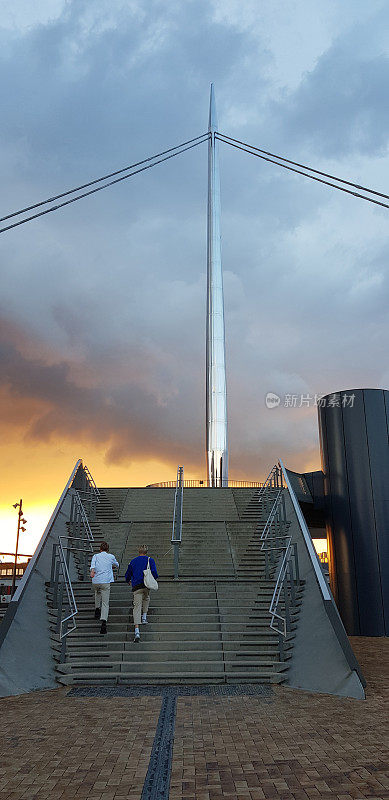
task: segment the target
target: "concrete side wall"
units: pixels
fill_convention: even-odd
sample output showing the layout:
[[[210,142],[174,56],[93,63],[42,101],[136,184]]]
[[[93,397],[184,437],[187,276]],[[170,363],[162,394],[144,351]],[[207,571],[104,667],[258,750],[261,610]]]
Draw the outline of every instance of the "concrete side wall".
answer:
[[[332,599],[326,602],[331,603],[331,609],[326,608],[307,547],[289,495],[286,500],[287,516],[292,522],[290,531],[293,539],[298,545],[300,576],[305,582],[302,607],[300,613],[288,675],[288,683],[291,687],[361,699],[365,697],[363,686],[357,672],[350,665],[336,631],[336,626],[340,620],[331,620],[331,615],[337,613]],[[347,639],[344,643],[347,649]]]
[[[53,525],[19,602],[10,604],[1,626],[4,638],[0,646],[0,697],[24,693],[37,689],[52,688],[58,685],[55,680],[55,664],[51,646],[45,582],[50,579],[52,551],[52,545],[59,535],[67,536],[66,522],[69,518],[71,498],[69,492]],[[71,578],[76,578],[74,565],[71,565]]]

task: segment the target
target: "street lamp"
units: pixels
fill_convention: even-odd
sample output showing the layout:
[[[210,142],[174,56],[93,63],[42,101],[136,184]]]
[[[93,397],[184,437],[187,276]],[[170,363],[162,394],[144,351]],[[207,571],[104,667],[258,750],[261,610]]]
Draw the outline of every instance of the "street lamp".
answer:
[[[25,531],[27,528],[23,527],[27,522],[23,515],[22,503],[22,499],[20,499],[20,502],[12,505],[15,509],[19,508],[18,515],[17,535],[16,544],[15,557],[12,581],[11,592],[11,597],[14,595],[16,588],[17,557],[18,553],[19,537],[20,531]]]

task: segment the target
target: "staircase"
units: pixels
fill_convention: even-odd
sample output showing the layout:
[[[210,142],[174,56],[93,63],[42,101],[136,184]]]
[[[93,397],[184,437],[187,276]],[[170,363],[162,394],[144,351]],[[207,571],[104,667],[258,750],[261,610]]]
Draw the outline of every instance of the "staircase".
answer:
[[[100,623],[95,620],[91,584],[80,581],[73,584],[78,610],[76,630],[67,637],[66,663],[59,663],[58,638],[55,634],[56,613],[51,607],[52,591],[48,588],[47,596],[59,683],[67,685],[97,684],[160,683],[283,682],[286,678],[303,590],[299,589],[298,602],[293,613],[291,631],[286,642],[284,661],[279,660],[278,634],[269,628],[269,607],[275,583],[264,578],[264,557],[259,549],[258,538],[265,521],[264,512],[255,516],[245,513],[251,504],[252,490],[212,489],[184,489],[184,512],[183,539],[180,551],[180,580],[173,581],[173,559],[170,542],[171,537],[174,489],[149,489],[105,490],[93,528],[96,550],[101,539],[105,539],[120,562],[119,580],[112,586],[107,635],[99,635]],[[141,625],[141,644],[133,643],[132,592],[122,579],[128,563],[137,553],[138,544],[148,543],[149,553],[155,557],[160,576],[158,593],[152,593],[147,625]]]

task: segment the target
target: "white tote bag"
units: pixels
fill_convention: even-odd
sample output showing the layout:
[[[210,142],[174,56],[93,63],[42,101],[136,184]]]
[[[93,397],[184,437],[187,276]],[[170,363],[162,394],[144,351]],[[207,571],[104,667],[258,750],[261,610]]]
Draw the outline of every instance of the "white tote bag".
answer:
[[[144,584],[146,588],[153,590],[157,590],[158,588],[158,582],[157,582],[152,574],[150,567],[150,560],[148,557],[147,568],[143,571],[144,573]]]

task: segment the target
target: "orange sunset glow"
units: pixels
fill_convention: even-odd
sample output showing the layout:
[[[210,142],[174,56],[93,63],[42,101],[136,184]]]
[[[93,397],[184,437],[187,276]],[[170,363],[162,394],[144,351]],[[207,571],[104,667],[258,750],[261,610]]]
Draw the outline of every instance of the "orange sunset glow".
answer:
[[[90,469],[98,486],[143,486],[155,482],[175,480],[177,464],[156,459],[142,460],[138,458],[121,464],[107,464],[105,450],[96,448],[96,445],[83,442],[78,445],[74,442],[64,441],[56,443],[33,443],[24,441],[22,436],[14,436],[7,443],[0,445],[0,456],[3,466],[0,494],[0,551],[13,552],[15,546],[17,523],[17,514],[12,505],[22,497],[24,514],[27,521],[26,532],[20,534],[19,551],[28,554],[33,553],[77,459],[81,458]],[[298,462],[302,470],[318,469],[310,453],[305,460],[301,455]],[[265,475],[231,474],[231,478],[261,480]],[[195,472],[184,472],[187,479],[204,477],[204,471],[199,470]]]

